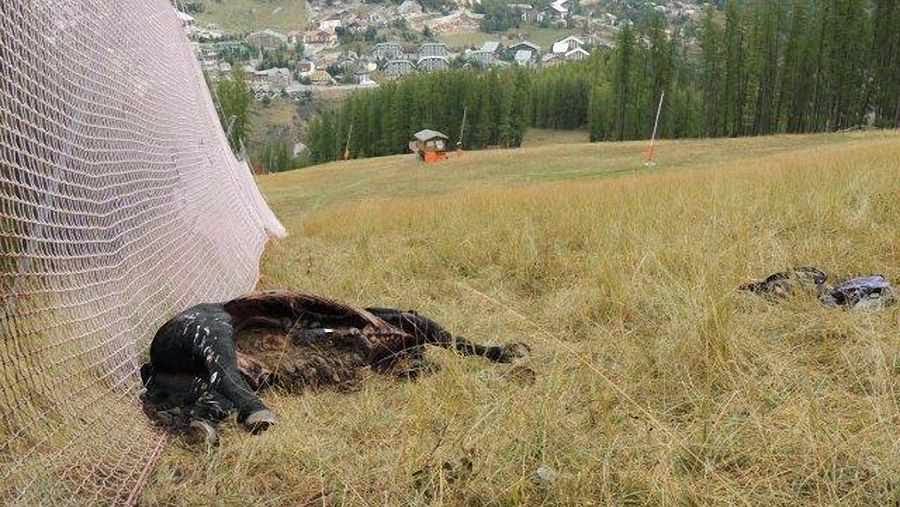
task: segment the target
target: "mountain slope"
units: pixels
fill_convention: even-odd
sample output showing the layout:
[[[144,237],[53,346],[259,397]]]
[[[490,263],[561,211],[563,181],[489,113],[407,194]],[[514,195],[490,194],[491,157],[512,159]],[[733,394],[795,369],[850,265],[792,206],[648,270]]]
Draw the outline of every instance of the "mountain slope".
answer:
[[[256,438],[228,425],[222,446],[208,454],[171,447],[143,500],[146,505],[203,503],[214,497],[224,504],[474,505],[695,504],[875,505],[893,502],[900,465],[897,393],[900,389],[900,307],[869,313],[828,310],[806,296],[775,304],[736,292],[738,283],[792,266],[814,264],[839,277],[878,272],[900,282],[900,133],[780,137],[662,143],[656,168],[641,165],[642,144],[582,144],[470,153],[438,165],[422,166],[409,156],[350,161],[260,178],[262,189],[292,236],[268,248],[260,288],[293,287],[363,304],[416,308],[468,338],[486,342],[525,341],[533,347],[533,357],[518,368],[498,366],[437,350],[428,354],[442,370],[410,384],[372,376],[358,393],[269,393],[265,399],[280,415],[280,425]]]

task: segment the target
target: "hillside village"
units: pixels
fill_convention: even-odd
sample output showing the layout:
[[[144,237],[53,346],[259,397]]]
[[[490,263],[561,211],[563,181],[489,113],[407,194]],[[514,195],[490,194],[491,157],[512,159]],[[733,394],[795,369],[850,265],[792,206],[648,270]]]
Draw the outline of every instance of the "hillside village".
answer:
[[[211,88],[215,90],[220,82],[231,80],[236,70],[242,70],[254,100],[251,133],[247,140],[248,152],[258,171],[275,164],[270,153],[282,153],[286,165],[300,166],[309,156],[309,122],[320,113],[334,108],[356,90],[378,88],[381,84],[411,75],[450,69],[546,68],[588,58],[595,50],[612,46],[624,24],[640,23],[649,14],[662,14],[686,43],[693,43],[693,27],[698,26],[704,10],[703,0],[532,0],[530,4],[519,0],[396,0],[370,4],[357,0],[312,0],[290,10],[284,2],[221,3],[204,0],[173,3]]]
[[[203,69],[212,82],[229,78],[237,64],[246,72],[256,99],[262,101],[284,98],[302,102],[317,90],[369,87],[416,72],[429,72],[462,67],[486,68],[516,65],[529,67],[546,66],[587,58],[596,47],[609,47],[622,22],[631,22],[627,17],[642,8],[662,12],[675,27],[698,20],[703,11],[696,1],[653,2],[602,0],[581,4],[576,0],[555,0],[543,7],[527,3],[500,4],[501,12],[515,23],[514,28],[502,32],[484,33],[486,9],[475,2],[454,4],[452,9],[428,10],[415,0],[405,0],[399,4],[378,4],[316,0],[307,4],[307,23],[296,30],[280,32],[264,26],[250,33],[229,33],[214,24],[203,24],[186,12],[178,11]],[[528,39],[528,29],[545,31],[559,36],[542,43]],[[481,43],[448,45],[442,38],[479,35],[471,39]]]

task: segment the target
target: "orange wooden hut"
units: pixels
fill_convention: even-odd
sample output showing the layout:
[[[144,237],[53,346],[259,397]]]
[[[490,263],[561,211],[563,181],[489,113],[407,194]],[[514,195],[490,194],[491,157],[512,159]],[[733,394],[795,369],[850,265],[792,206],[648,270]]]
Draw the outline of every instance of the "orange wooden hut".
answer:
[[[418,155],[420,159],[427,163],[433,163],[448,159],[447,158],[448,143],[449,137],[440,132],[428,129],[425,129],[418,132],[414,135],[414,140],[410,142],[410,148]]]

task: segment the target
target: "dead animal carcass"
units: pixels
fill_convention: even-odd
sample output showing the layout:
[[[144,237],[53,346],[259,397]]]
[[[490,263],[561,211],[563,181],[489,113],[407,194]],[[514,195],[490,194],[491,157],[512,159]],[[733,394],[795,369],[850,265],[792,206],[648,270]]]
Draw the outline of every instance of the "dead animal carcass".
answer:
[[[141,374],[146,390],[143,396],[145,410],[151,418],[174,431],[199,434],[208,440],[215,438],[214,426],[235,411],[240,422],[253,432],[263,431],[275,422],[275,417],[258,396],[256,392],[272,385],[296,391],[312,387],[351,388],[358,382],[362,371],[373,371],[410,378],[427,368],[423,347],[428,344],[455,349],[465,355],[480,356],[494,362],[510,362],[528,353],[528,347],[522,344],[483,346],[452,335],[435,322],[414,312],[382,308],[359,308],[314,295],[285,291],[252,294],[221,304],[204,304],[191,307],[164,324],[152,341],[149,362],[142,367]]]

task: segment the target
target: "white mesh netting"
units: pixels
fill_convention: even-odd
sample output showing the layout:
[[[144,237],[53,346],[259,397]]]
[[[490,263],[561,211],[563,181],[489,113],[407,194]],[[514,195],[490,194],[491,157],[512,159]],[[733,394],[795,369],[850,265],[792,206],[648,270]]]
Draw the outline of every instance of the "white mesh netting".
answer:
[[[258,262],[268,235],[282,236],[284,231],[259,194],[247,165],[232,156],[198,65],[172,7],[164,0],[0,0],[0,291],[0,504],[123,503],[133,500],[164,440],[150,428],[136,400],[140,387],[138,369],[155,329],[174,313],[196,302],[224,300],[253,288],[258,276]]]

